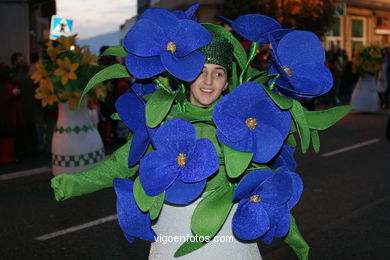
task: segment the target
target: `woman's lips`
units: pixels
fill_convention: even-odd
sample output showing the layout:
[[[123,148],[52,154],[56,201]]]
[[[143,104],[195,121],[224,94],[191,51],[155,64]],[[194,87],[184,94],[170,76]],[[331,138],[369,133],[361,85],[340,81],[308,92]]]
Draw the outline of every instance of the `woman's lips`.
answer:
[[[200,89],[202,93],[210,94],[211,93],[215,90],[211,89],[208,89],[202,88]]]

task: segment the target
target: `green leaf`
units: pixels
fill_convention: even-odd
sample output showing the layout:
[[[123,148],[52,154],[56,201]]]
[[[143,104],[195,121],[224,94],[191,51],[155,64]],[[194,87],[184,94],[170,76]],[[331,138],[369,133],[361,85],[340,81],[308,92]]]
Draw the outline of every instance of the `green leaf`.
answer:
[[[157,218],[160,212],[163,205],[164,200],[165,196],[165,190],[164,192],[152,198],[154,198],[154,199],[152,204],[149,209],[150,219],[153,220]]]
[[[165,196],[165,192],[162,193],[156,196],[148,196],[145,192],[140,182],[139,175],[135,180],[133,186],[133,192],[135,200],[140,210],[144,212],[149,211],[150,215],[151,220],[156,219],[159,214],[161,210]]]
[[[154,128],[158,126],[164,119],[167,115],[178,92],[168,93],[163,90],[159,90],[155,92],[154,92],[148,101],[146,105],[146,120],[147,124],[150,128]]]
[[[293,118],[297,127],[301,142],[301,148],[303,153],[306,153],[308,148],[309,148],[310,142],[310,130],[307,122],[306,119],[304,110],[302,106],[298,101],[294,100],[293,101],[293,105],[290,111]]]
[[[154,197],[148,196],[145,192],[140,182],[139,175],[135,180],[133,186],[133,192],[135,200],[137,204],[141,211],[145,212],[149,210],[153,203],[154,199]]]
[[[121,119],[118,113],[113,113],[110,117],[112,118],[110,119],[117,120],[121,120]]]
[[[101,55],[102,56],[108,55],[117,56],[123,57],[127,55],[127,53],[124,47],[120,45],[116,46],[112,46],[106,49]]]
[[[269,88],[263,85],[262,85],[264,89],[268,95],[280,109],[285,110],[286,110],[290,109],[293,105],[293,99],[288,97],[282,96],[269,89]]]
[[[287,139],[287,144],[292,147],[295,148],[297,144],[295,138],[293,134],[289,134],[289,135]]]
[[[251,67],[249,67],[248,70],[248,81],[253,81],[259,83],[263,85],[268,81],[263,79],[267,76],[267,72],[265,71],[260,71]]]
[[[231,76],[229,80],[229,84],[228,89],[229,87],[229,92],[233,91],[238,85],[237,67],[237,63],[233,61],[232,63]]]
[[[292,249],[300,260],[306,260],[308,259],[309,249],[310,249],[308,245],[304,239],[299,231],[298,227],[294,218],[291,214],[290,217],[290,227],[289,231],[287,235],[284,239],[284,242],[288,244]]]
[[[210,194],[199,203],[194,212],[192,216],[191,223],[191,228],[194,234],[201,236],[208,236],[211,238],[215,236],[220,229],[224,223],[228,215],[233,204],[232,202],[232,198],[234,190],[234,186],[230,185],[226,185],[216,190]]]
[[[217,173],[207,180],[206,186],[204,191],[203,194],[204,194],[207,192],[213,191],[218,189],[223,186],[225,186],[229,184],[229,182],[224,165],[220,165],[220,167]]]
[[[319,111],[305,111],[305,115],[310,128],[313,129],[320,130],[324,130],[328,128],[334,124],[348,113],[349,113],[352,108],[349,104],[344,106],[340,106],[332,108],[327,110]]]
[[[127,70],[126,68],[127,67],[120,64],[114,64],[100,71],[92,77],[89,81],[82,94],[79,103],[79,107],[82,101],[82,100],[87,93],[97,84],[110,79],[131,77]]]
[[[254,153],[238,151],[229,147],[225,145],[222,146],[222,147],[224,155],[226,168],[227,172],[227,175],[232,178],[236,178],[240,176],[241,174],[245,172],[245,170],[248,166],[252,159]]]
[[[311,137],[312,145],[315,152],[319,152],[320,146],[320,141],[318,133],[318,131],[313,129],[310,129],[310,133]]]
[[[203,242],[199,242],[194,239],[193,239],[195,242],[188,241],[183,243],[177,250],[174,255],[174,257],[179,257],[190,253],[198,249],[207,244],[208,243]]]
[[[214,33],[227,39],[233,46],[233,53],[242,71],[245,67],[247,62],[247,58],[246,53],[243,47],[239,41],[233,36],[231,32],[230,32],[225,28],[221,26],[209,23],[202,23],[203,26],[210,31],[214,32]]]

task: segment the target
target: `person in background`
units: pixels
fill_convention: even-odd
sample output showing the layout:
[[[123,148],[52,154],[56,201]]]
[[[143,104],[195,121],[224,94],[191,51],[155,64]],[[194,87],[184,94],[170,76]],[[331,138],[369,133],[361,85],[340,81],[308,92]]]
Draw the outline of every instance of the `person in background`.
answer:
[[[18,115],[15,101],[20,92],[20,90],[14,86],[11,82],[10,75],[10,70],[9,66],[3,63],[0,63],[0,163],[10,163],[16,161],[15,154],[15,129],[18,122]]]
[[[24,62],[24,57],[22,53],[20,52],[14,52],[11,56],[11,60],[10,77],[13,78],[15,76],[16,72],[16,65],[20,63]]]
[[[16,154],[20,156],[30,156],[36,153],[38,145],[37,140],[37,133],[36,129],[37,117],[37,105],[36,101],[34,97],[35,93],[35,89],[33,81],[29,75],[29,67],[26,62],[21,62],[16,65],[16,74],[12,79],[14,84],[20,89],[20,93],[18,101],[20,106],[21,106],[24,119],[23,123],[17,128],[16,133]]]

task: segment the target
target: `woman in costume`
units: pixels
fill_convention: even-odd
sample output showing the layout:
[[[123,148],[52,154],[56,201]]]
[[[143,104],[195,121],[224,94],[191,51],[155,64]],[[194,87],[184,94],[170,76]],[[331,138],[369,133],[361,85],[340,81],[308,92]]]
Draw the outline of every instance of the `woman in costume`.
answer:
[[[350,107],[341,107],[320,113],[305,111],[296,98],[318,96],[328,92],[332,85],[331,74],[324,64],[325,55],[320,41],[314,34],[302,31],[282,30],[276,20],[260,15],[244,15],[233,21],[227,20],[235,31],[252,42],[248,55],[234,36],[223,27],[211,24],[197,24],[195,15],[197,4],[184,11],[168,11],[164,9],[147,9],[124,39],[124,47],[117,46],[108,50],[107,54],[126,56],[126,66],[114,65],[105,69],[92,78],[84,90],[84,94],[97,83],[112,78],[133,76],[139,79],[149,79],[152,83],[135,85],[117,100],[114,118],[122,120],[131,131],[128,142],[98,166],[79,173],[58,175],[51,180],[56,200],[63,200],[113,186],[117,195],[118,221],[127,240],[132,243],[135,238],[153,241],[149,259],[168,259],[178,255],[185,259],[261,259],[255,240],[259,238],[268,244],[276,237],[282,237],[301,259],[308,259],[308,246],[300,234],[290,211],[297,203],[303,190],[302,180],[294,171],[296,167],[293,155],[296,142],[292,133],[298,131],[304,153],[312,142],[315,152],[319,149],[318,131],[328,128],[349,111]],[[268,72],[257,71],[249,66],[260,44],[272,44],[273,61]],[[215,243],[211,240],[217,235],[235,235],[233,243]],[[187,239],[164,244],[159,237],[179,235]],[[173,90],[164,84],[162,78],[172,80],[179,89]],[[221,97],[222,92],[228,89],[230,93]],[[156,220],[157,224],[151,227],[151,222]],[[218,36],[213,38],[209,31]]]

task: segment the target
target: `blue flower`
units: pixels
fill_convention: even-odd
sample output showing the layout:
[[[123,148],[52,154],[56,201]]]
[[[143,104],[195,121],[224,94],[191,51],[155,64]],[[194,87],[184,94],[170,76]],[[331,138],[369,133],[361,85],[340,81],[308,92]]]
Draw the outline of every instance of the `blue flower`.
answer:
[[[259,84],[254,82],[247,82],[235,88],[230,94],[223,97],[217,104],[213,112],[213,120],[217,128],[217,137],[220,142],[234,149],[253,153],[253,160],[260,163],[265,163],[271,160],[280,150],[290,130],[291,124],[291,116],[289,112],[280,110],[273,102]]]
[[[150,132],[153,131],[146,126],[145,115],[145,102],[142,96],[146,94],[152,93],[156,88],[155,84],[139,84],[137,83],[131,88],[118,98],[115,104],[116,109],[121,119],[126,125],[134,134],[129,154],[128,162],[128,166],[130,167],[136,164],[140,159],[145,152],[150,142]]]
[[[206,184],[206,178],[218,170],[219,166],[219,162],[217,153],[211,141],[207,139],[196,139],[196,134],[194,126],[186,120],[175,118],[164,123],[156,132],[153,138],[153,142],[156,150],[148,154],[141,160],[140,167],[140,181],[147,195],[155,196],[166,190],[165,197],[166,201],[178,204],[186,204],[197,198],[203,190]]]
[[[299,199],[303,189],[302,182],[297,174],[288,171],[287,168],[281,168],[275,173],[270,170],[257,170],[250,173],[242,179],[236,188],[233,197],[233,201],[239,201],[238,207],[234,215],[232,224],[234,233],[239,239],[250,240],[261,237],[267,244],[275,237],[282,237],[286,235],[290,226],[290,209],[296,204]]]
[[[325,53],[321,43],[317,36],[311,32],[303,31],[292,31],[283,35],[279,41],[270,34],[270,41],[272,48],[272,54],[275,60],[267,73],[272,74],[278,73],[282,76],[277,78],[276,82],[278,89],[281,93],[294,98],[301,97],[316,97],[324,94],[332,88],[333,82],[332,76],[329,70],[325,65]]]
[[[181,19],[188,19],[192,20],[196,22],[197,21],[197,17],[195,15],[196,12],[200,4],[201,3],[196,3],[191,6],[185,11],[179,10],[175,10],[171,12],[178,18]]]
[[[157,236],[151,227],[151,221],[148,213],[143,213],[138,207],[134,198],[133,193],[133,181],[128,179],[114,179],[113,182],[115,191],[117,195],[117,212],[119,224],[126,238],[130,243],[134,242],[134,238],[139,238],[145,240],[152,241],[156,241]]]
[[[232,21],[226,18],[222,17],[221,18],[227,21],[232,26],[233,30],[246,39],[253,42],[257,42],[263,44],[268,44],[268,33],[272,32],[281,28],[280,24],[274,19],[267,16],[255,14],[246,14],[248,15],[243,15]]]
[[[198,49],[208,44],[211,40],[211,34],[201,25],[189,19],[180,19],[174,14],[164,9],[152,8],[145,11],[138,22],[131,28],[125,37],[124,41],[124,45],[128,53],[126,59],[126,65],[131,74],[135,77],[141,79],[149,78],[157,75],[165,71],[167,71],[177,78],[186,81],[192,81],[198,76],[203,66],[205,59],[204,55]]]

